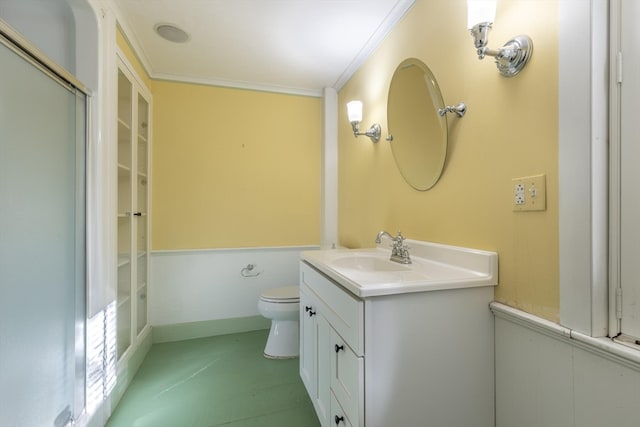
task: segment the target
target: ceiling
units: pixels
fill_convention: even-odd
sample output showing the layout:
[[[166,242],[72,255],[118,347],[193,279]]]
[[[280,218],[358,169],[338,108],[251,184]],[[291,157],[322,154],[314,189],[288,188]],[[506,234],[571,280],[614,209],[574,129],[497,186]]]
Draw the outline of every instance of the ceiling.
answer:
[[[340,89],[413,4],[415,0],[113,0],[116,6],[116,13],[127,36],[138,52],[141,60],[153,78],[316,96],[320,96],[325,87]],[[154,30],[156,24],[170,23],[187,32],[190,37],[186,43],[174,43],[161,38]]]

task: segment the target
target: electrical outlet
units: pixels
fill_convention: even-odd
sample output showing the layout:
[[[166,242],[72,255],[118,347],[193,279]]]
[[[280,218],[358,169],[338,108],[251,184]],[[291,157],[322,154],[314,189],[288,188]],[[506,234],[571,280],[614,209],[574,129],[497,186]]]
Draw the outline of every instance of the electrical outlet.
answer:
[[[514,201],[515,205],[521,205],[525,204],[526,199],[525,198],[525,188],[523,184],[521,183],[516,183],[514,186]]]
[[[542,174],[533,176],[517,178],[512,179],[513,197],[513,211],[542,211],[546,210],[546,176]]]

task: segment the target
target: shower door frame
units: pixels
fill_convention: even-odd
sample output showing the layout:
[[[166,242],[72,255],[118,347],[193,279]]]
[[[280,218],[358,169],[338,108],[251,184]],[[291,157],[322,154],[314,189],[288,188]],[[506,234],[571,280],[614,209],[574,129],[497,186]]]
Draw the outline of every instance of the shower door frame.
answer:
[[[82,248],[81,257],[76,252],[76,260],[81,259],[83,264],[80,270],[76,265],[76,279],[74,293],[76,311],[75,316],[75,338],[73,351],[74,355],[74,380],[73,399],[70,414],[61,413],[54,421],[54,426],[72,426],[80,418],[86,416],[86,361],[87,341],[86,336],[88,284],[88,267],[87,263],[88,249],[88,234],[87,230],[88,212],[88,185],[87,187],[89,146],[91,131],[91,90],[66,70],[57,64],[0,18],[0,45],[4,46],[65,89],[76,96],[76,134],[76,154],[80,143],[82,146],[81,181],[76,174],[76,197],[81,193],[83,215],[82,220],[82,230],[78,229],[78,220],[75,221],[76,231],[81,231],[81,244],[76,246],[76,250]],[[78,91],[84,96],[84,111],[79,110]],[[78,125],[78,114],[82,114],[83,129]],[[79,272],[83,277],[78,277]]]

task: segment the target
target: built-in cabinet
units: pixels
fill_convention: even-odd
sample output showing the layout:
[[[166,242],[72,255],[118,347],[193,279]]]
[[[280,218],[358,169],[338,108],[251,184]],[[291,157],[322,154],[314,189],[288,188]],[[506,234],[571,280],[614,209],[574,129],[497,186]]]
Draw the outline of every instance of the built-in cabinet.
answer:
[[[391,426],[494,427],[493,320],[487,304],[493,299],[493,286],[487,286],[392,294],[361,298],[348,291],[336,281],[303,260],[300,265],[300,375],[312,401],[322,427],[386,427]]]
[[[149,176],[150,132],[150,94],[131,69],[127,62],[119,54],[118,61],[117,94],[117,199],[117,247],[118,251],[117,294],[117,350],[119,359],[135,346],[148,326],[147,311],[147,299],[149,284]]]

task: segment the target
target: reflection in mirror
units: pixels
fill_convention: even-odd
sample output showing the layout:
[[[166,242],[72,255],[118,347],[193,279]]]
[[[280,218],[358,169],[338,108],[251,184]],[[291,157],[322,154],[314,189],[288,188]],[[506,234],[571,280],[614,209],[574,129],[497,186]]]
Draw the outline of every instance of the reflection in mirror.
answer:
[[[434,75],[428,67],[418,59],[410,58],[399,64],[392,78],[388,95],[387,118],[392,150],[397,167],[406,181],[417,190],[427,190],[434,186],[440,177],[445,162],[447,149],[447,124],[446,115],[440,115],[439,110],[445,108],[442,96]]]

